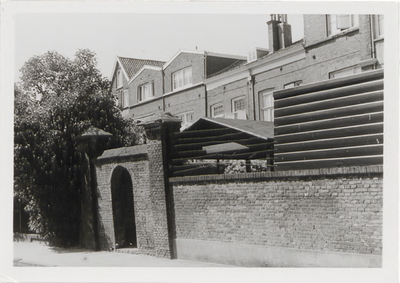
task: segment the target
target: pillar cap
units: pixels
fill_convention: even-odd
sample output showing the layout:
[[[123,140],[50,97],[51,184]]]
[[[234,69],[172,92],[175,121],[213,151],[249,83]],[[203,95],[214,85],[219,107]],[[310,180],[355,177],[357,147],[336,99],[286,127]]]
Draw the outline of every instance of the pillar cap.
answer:
[[[160,111],[153,113],[151,116],[147,117],[144,119],[139,121],[139,125],[141,126],[152,125],[150,124],[170,123],[181,123],[182,121],[181,119],[176,116],[172,115],[171,113],[162,111]]]
[[[112,137],[112,134],[103,130],[100,129],[93,126],[90,126],[82,135],[75,137],[75,140],[80,141],[86,140],[89,139],[105,138],[109,138]]]

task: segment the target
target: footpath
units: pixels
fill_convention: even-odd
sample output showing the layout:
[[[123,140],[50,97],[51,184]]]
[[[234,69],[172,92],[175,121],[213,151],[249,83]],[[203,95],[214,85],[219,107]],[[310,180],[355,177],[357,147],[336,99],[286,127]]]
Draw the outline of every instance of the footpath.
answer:
[[[187,260],[158,258],[144,255],[138,255],[118,252],[96,251],[77,249],[64,249],[51,247],[44,242],[35,241],[31,242],[23,241],[18,242],[14,242],[14,266],[19,266],[24,267],[33,266],[44,267],[42,266],[55,267],[55,266],[62,267],[221,267],[233,267],[230,266],[212,263],[191,261]]]

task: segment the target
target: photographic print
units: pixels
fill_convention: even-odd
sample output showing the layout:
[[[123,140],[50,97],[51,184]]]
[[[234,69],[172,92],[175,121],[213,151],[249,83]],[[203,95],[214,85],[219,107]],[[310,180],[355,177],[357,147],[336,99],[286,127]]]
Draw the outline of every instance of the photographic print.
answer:
[[[82,271],[83,277],[56,277],[65,267],[95,269],[97,278],[108,281],[185,282],[262,280],[294,280],[289,276],[305,271],[324,276],[363,273],[366,281],[393,275],[398,260],[385,260],[397,256],[397,192],[390,191],[396,188],[398,165],[398,70],[393,63],[399,54],[387,52],[396,49],[391,33],[396,30],[388,1],[379,9],[361,7],[344,9],[293,9],[290,5],[264,2],[207,3],[117,2],[91,3],[61,2],[57,3],[36,2],[25,7],[5,5],[3,28],[10,32],[11,45],[3,42],[2,57],[14,67],[8,75],[8,111],[11,119],[8,160],[12,160],[7,176],[9,209],[7,224],[11,231],[7,250],[13,261],[7,263],[6,280],[24,282],[39,269],[46,272],[31,279],[46,281],[44,274],[50,274],[51,281],[85,281],[91,275]],[[113,269],[123,268],[117,277],[111,277]],[[24,270],[22,279],[14,279],[19,270]],[[319,7],[336,3],[315,2]],[[156,270],[150,275],[140,269]],[[303,273],[298,279],[310,281]],[[13,46],[10,54],[5,46]],[[387,228],[388,220],[394,229]]]

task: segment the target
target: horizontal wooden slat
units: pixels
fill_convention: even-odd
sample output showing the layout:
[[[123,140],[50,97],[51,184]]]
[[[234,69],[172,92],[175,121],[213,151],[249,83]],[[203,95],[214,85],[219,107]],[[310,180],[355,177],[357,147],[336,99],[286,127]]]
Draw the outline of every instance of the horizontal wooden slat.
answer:
[[[289,135],[283,136],[278,136],[275,138],[276,146],[286,143],[298,142],[303,141],[308,141],[322,139],[336,138],[352,136],[374,134],[378,134],[383,133],[383,123],[377,124],[369,124],[360,126],[344,128],[333,129],[329,129],[321,131],[315,132],[306,132],[298,134]]]
[[[293,124],[297,124],[303,122],[315,121],[348,116],[369,113],[379,112],[383,111],[383,102],[379,101],[381,102],[376,102],[372,103],[359,105],[348,107],[327,110],[323,111],[294,115],[293,116],[277,117],[275,115],[275,126],[280,126]]]
[[[381,112],[378,113],[366,114],[359,116],[351,116],[342,118],[325,120],[326,121],[318,121],[301,124],[290,125],[286,126],[276,127],[275,130],[275,136],[280,136],[278,135],[293,133],[311,131],[332,128],[350,126],[364,124],[383,122],[384,114]]]
[[[303,142],[303,141],[295,143],[276,145],[275,150],[275,154],[287,152],[303,151],[308,150],[338,148],[342,147],[359,146],[366,145],[383,144],[383,134],[378,134],[376,135],[364,136],[338,139],[324,140],[319,140],[311,142]]]
[[[193,158],[193,157],[206,155],[208,153],[204,150],[190,150],[188,151],[178,151],[177,154],[177,158]]]
[[[314,161],[298,162],[280,163],[276,163],[276,170],[282,171],[285,170],[313,169],[328,168],[336,167],[355,166],[360,166],[379,165],[383,164],[383,156],[368,156],[370,157],[354,158],[333,159],[329,159]]]
[[[302,113],[312,112],[320,110],[331,109],[341,107],[367,103],[379,101],[383,101],[383,90],[373,92],[365,93],[349,96],[343,98],[337,99],[324,100],[316,102],[310,103],[300,104],[300,103],[295,106],[287,107],[279,109],[275,108],[275,116],[280,117]]]
[[[218,159],[235,160],[253,158],[260,158],[264,156],[266,157],[272,155],[274,150],[273,149],[269,149],[267,150],[263,150],[255,152],[247,152],[235,154],[210,154],[203,156],[199,156],[191,158],[190,159],[195,159],[199,160],[206,159]],[[183,161],[184,162],[188,160],[189,158],[176,158],[172,160],[174,166],[175,165],[181,165]]]
[[[334,158],[345,157],[364,156],[379,155],[383,154],[383,145],[377,145],[379,146],[373,145],[375,146],[368,146],[348,148],[344,148],[325,150],[320,150],[299,152],[284,154],[275,154],[275,160],[278,164],[280,162],[291,161],[304,160],[319,159]]]
[[[223,134],[216,136],[202,136],[187,138],[181,138],[177,139],[177,144],[178,144],[199,143],[211,141],[225,141],[229,142],[238,140],[248,138],[249,135],[245,133],[239,132],[236,133]]]
[[[220,136],[218,135],[229,133],[234,131],[230,128],[223,127],[225,128],[218,128],[201,130],[183,131],[184,132],[175,133],[173,134],[175,139],[184,138],[200,137],[207,136]]]
[[[379,80],[377,81],[368,82],[358,85],[353,85],[349,86],[323,90],[321,91],[305,93],[299,93],[298,95],[283,99],[279,99],[275,97],[275,101],[274,103],[275,109],[279,109],[283,107],[307,103],[324,100],[335,98],[344,97],[356,94],[369,92],[381,90],[383,89],[383,80]]]
[[[217,174],[217,169],[215,166],[211,166],[211,165],[209,166],[199,167],[182,170],[173,172],[173,176],[191,176],[196,175],[213,174]]]
[[[185,151],[192,150],[201,150],[203,146],[220,144],[225,141],[213,140],[211,141],[195,143],[186,143],[173,145],[175,149],[181,151],[181,150]],[[260,143],[260,138],[256,137],[249,137],[249,138],[234,140],[234,141],[244,145],[248,146],[252,144],[256,144]],[[233,140],[228,140],[225,142],[230,142]]]
[[[383,79],[384,73],[384,69],[380,69],[372,71],[364,72],[354,75],[348,77],[332,79],[319,82],[311,84],[300,86],[295,88],[278,91],[274,93],[274,99],[280,99],[289,97],[296,96],[307,93],[311,93],[328,89],[339,88],[345,86],[356,84],[360,84],[371,81]]]

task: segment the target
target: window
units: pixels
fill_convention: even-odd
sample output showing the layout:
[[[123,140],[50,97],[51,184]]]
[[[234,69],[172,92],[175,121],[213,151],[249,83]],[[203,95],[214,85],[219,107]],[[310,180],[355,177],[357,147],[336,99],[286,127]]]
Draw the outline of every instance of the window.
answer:
[[[154,97],[153,87],[153,83],[147,83],[138,87],[138,102],[146,100],[152,98],[150,97]]]
[[[236,119],[246,119],[246,104],[245,97],[243,96],[241,97],[239,97],[232,100],[232,110],[233,118]]]
[[[362,72],[361,71],[361,67],[357,66],[353,66],[353,67],[346,68],[329,73],[329,77],[330,79],[344,77],[349,76],[358,73]]]
[[[384,15],[373,15],[373,20],[372,18],[373,26],[373,33],[375,53],[375,56],[381,66],[382,65],[384,64]]]
[[[296,82],[292,82],[284,85],[284,89],[288,89],[296,87],[301,85],[302,83],[302,81],[294,81]]]
[[[274,122],[274,104],[273,89],[267,89],[269,90],[265,90],[260,93],[261,103],[262,108],[261,109],[261,119],[264,121]]]
[[[122,71],[120,68],[118,71],[117,69],[117,77],[116,84],[116,88],[119,88],[123,86],[123,82]]]
[[[124,90],[122,91],[121,92],[121,104],[122,108],[128,107],[129,105],[129,90]]]
[[[194,121],[194,112],[193,111],[187,112],[179,114],[176,116],[182,120],[181,129],[184,129],[190,126]]]
[[[172,74],[173,88],[173,90],[179,89],[184,87],[187,86],[192,85],[192,68],[190,67],[183,69],[176,72]]]
[[[224,111],[223,104],[221,103],[219,104],[213,105],[211,108],[211,113],[212,117],[224,117]]]
[[[327,30],[328,36],[331,36],[340,33],[345,30],[356,27],[358,27],[359,24],[358,15],[345,15],[339,14],[341,15],[327,15]]]

